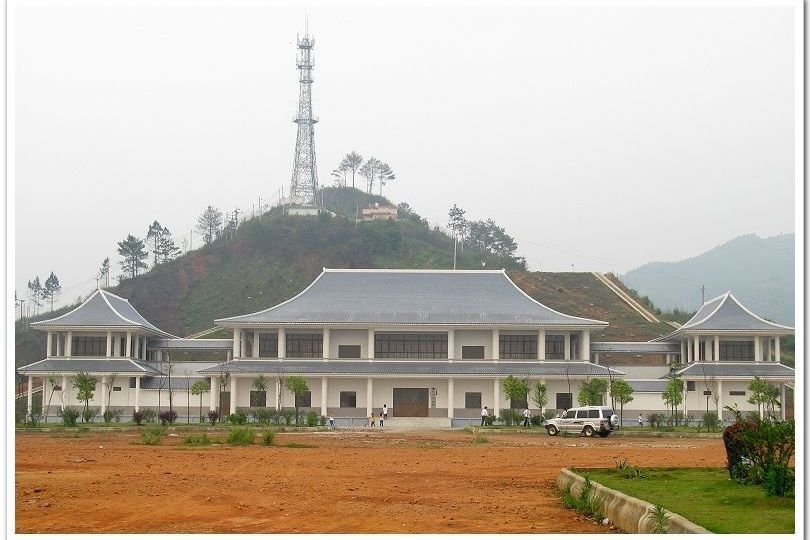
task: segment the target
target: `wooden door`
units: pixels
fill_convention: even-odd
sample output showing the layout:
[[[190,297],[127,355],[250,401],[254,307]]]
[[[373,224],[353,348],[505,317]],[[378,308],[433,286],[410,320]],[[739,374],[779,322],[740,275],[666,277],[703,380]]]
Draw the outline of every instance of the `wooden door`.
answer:
[[[429,388],[393,388],[393,415],[397,417],[428,417],[429,393]]]

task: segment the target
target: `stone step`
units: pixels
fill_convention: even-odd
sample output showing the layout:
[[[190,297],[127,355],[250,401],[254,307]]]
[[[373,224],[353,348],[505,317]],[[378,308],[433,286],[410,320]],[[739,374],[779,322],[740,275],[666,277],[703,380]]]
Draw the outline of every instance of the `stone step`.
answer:
[[[390,418],[384,423],[384,428],[410,429],[443,429],[451,427],[451,422],[449,418],[436,418],[414,417],[398,417],[396,418]]]

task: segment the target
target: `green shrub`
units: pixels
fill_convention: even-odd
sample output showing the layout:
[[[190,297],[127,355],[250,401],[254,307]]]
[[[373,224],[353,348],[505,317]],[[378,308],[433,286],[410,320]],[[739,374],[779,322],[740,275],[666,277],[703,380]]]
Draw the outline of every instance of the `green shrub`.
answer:
[[[667,526],[669,519],[669,517],[665,509],[660,505],[657,504],[652,507],[655,523],[653,531],[654,534],[667,534]]]
[[[763,485],[765,489],[766,493],[769,497],[777,496],[782,497],[790,495],[794,490],[794,477],[790,468],[782,464],[773,464],[767,471],[764,476]]]
[[[245,411],[240,410],[228,416],[228,420],[230,424],[235,425],[243,425],[247,423],[247,416]]]
[[[75,427],[80,416],[80,411],[76,409],[72,408],[65,408],[59,413],[65,426]]]
[[[144,412],[142,411],[135,411],[132,416],[132,420],[138,425],[142,425],[144,421]]]
[[[281,414],[284,420],[286,426],[288,426],[292,425],[293,420],[295,416],[295,412],[291,410],[283,410],[282,409]]]
[[[143,412],[143,416],[144,422],[149,423],[156,423],[158,415],[157,411],[150,409],[145,409],[141,412]]]
[[[275,409],[270,411],[270,418],[271,422],[277,424],[275,425],[280,425],[283,418],[281,411]]]
[[[308,413],[307,411],[305,422],[306,422],[306,426],[311,427],[316,427],[318,424],[318,417],[319,415],[313,411],[309,411]]]
[[[94,420],[98,413],[98,409],[88,408],[82,411],[82,419],[84,423],[90,423]]]
[[[328,419],[326,416],[322,415],[320,415],[318,419],[319,426],[326,426]]]
[[[262,437],[262,444],[266,446],[273,446],[275,442],[275,432],[273,431],[267,431]]]
[[[484,444],[489,442],[489,439],[482,434],[481,433],[477,433],[474,438],[473,442],[476,444]]]
[[[253,443],[255,436],[252,430],[246,427],[233,427],[229,432],[227,439],[228,444],[237,445],[248,445]]]
[[[665,415],[660,413],[653,413],[647,416],[648,425],[655,430],[660,430],[665,425],[669,418]]]
[[[201,446],[210,445],[212,442],[208,437],[207,433],[197,434],[192,433],[187,435],[184,440],[184,444],[192,445],[197,446]]]
[[[272,412],[269,410],[261,408],[257,409],[253,409],[251,412],[251,415],[256,423],[263,425],[269,425],[272,420]]]
[[[162,439],[166,434],[165,428],[161,427],[152,427],[144,430],[141,434],[142,444],[149,445],[159,445]]]
[[[485,426],[492,426],[494,423],[496,419],[495,415],[488,415],[485,419]]]
[[[544,415],[540,415],[532,416],[530,420],[532,426],[541,426],[545,420]]]
[[[102,414],[105,424],[109,424],[111,421],[115,421],[116,423],[120,422],[122,412],[123,411],[119,410],[108,409]]]
[[[170,410],[163,411],[158,414],[158,418],[163,426],[172,425],[176,420],[178,416],[176,411],[169,409]]]
[[[703,424],[706,428],[707,432],[711,432],[716,431],[719,425],[719,421],[718,416],[715,412],[709,412],[704,414],[703,413],[702,421],[703,419]]]
[[[511,409],[504,409],[501,413],[499,420],[507,426],[518,425],[522,422],[522,415],[516,411]]]
[[[736,422],[723,431],[723,440],[727,454],[727,466],[732,479],[742,483],[763,484],[768,495],[777,495],[789,493],[792,489],[793,478],[788,465],[795,452],[795,424],[791,421],[772,421],[755,417],[743,419],[738,418]]]

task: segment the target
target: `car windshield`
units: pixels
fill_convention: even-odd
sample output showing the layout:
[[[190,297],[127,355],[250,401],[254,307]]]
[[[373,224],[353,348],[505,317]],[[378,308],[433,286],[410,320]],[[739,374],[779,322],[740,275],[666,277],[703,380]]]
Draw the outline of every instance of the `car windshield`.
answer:
[[[574,410],[570,411],[567,411],[563,417],[564,418],[568,419],[573,418],[575,417],[576,411],[572,411]]]

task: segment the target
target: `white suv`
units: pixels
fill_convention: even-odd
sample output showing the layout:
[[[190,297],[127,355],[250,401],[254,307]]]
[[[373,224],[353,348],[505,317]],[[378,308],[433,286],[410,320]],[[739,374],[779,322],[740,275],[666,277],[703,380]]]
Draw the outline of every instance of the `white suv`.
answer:
[[[593,436],[597,434],[602,437],[607,437],[619,423],[618,417],[610,407],[604,406],[586,406],[569,409],[562,415],[547,421],[546,426],[549,435],[555,436],[561,431],[584,434],[586,436]]]

